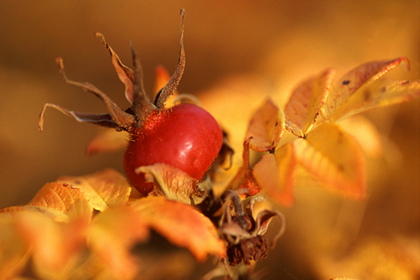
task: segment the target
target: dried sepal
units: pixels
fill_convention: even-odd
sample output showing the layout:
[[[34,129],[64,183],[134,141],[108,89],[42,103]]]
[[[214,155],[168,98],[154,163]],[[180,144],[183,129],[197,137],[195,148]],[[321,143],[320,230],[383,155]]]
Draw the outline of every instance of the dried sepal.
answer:
[[[255,179],[253,175],[253,170],[250,166],[250,160],[249,162],[250,154],[250,142],[254,138],[250,137],[244,141],[243,146],[243,164],[237,172],[235,176],[229,184],[227,189],[238,191],[241,195],[245,197],[254,195],[260,192],[261,188]]]
[[[135,74],[133,70],[126,66],[122,63],[119,57],[115,52],[107,43],[103,34],[97,32],[96,31],[95,36],[101,40],[101,41],[105,46],[108,50],[111,56],[112,62],[113,65],[121,82],[124,83],[125,87],[125,94],[126,98],[130,103],[130,105],[133,101],[133,83],[135,78]]]
[[[281,222],[281,227],[271,243],[273,248],[277,240],[283,233],[285,229],[285,220],[283,215],[279,211],[264,210],[258,213],[255,220],[253,216],[253,211],[254,201],[262,199],[258,197],[250,197],[242,201],[236,191],[226,191],[223,197],[223,213],[220,220],[219,231],[228,243],[227,253],[228,257],[228,261],[232,267],[242,263],[249,265],[252,261],[256,261],[267,256],[268,246],[269,242],[264,235],[270,222],[273,217],[279,217]]]
[[[181,13],[180,36],[180,47],[177,67],[174,73],[164,87],[160,90],[155,99],[154,103],[158,109],[162,110],[165,106],[166,101],[170,96],[174,94],[178,86],[184,71],[185,67],[185,52],[183,40],[184,34],[184,30],[185,16],[186,14],[185,9],[182,9],[180,13]]]

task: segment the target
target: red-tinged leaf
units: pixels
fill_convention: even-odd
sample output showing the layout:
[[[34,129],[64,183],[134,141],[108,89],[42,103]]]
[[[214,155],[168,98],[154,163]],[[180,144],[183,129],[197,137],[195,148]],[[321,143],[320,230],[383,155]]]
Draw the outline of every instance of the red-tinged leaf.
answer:
[[[311,129],[316,120],[321,108],[324,104],[329,92],[335,71],[331,69],[328,69],[318,75],[310,78],[301,83],[293,92],[285,108],[286,121],[287,129],[297,136],[302,137]]]
[[[154,184],[154,188],[149,195],[165,196],[166,198],[188,204],[198,204],[204,200],[209,189],[205,186],[206,182],[202,183],[203,188],[199,188],[197,184],[197,180],[191,177],[187,174],[176,168],[162,163],[140,167],[136,169],[136,172],[145,174],[146,181]]]
[[[106,129],[95,137],[89,144],[86,150],[87,155],[89,156],[101,153],[118,151],[123,149],[127,147],[128,143],[129,137],[126,132],[119,132],[113,129]]]
[[[196,210],[193,206],[169,200],[163,197],[157,197],[149,196],[149,197],[137,200],[131,203],[139,212],[144,221],[149,225],[175,245],[188,248],[198,261],[204,261],[209,254],[213,254],[222,258],[225,257],[226,251],[225,244],[219,237],[217,230],[211,221],[205,216]]]
[[[357,140],[363,151],[367,155],[371,157],[379,157],[383,155],[383,147],[381,137],[375,125],[371,121],[366,118],[362,116],[356,116],[343,120],[340,124],[340,128],[353,136]]]
[[[251,119],[246,136],[246,140],[247,138],[252,137],[250,144],[250,148],[256,151],[260,152],[273,151],[278,144],[284,131],[285,124],[285,120],[283,111],[278,108],[271,99],[267,99],[263,105],[255,112]]]
[[[256,180],[261,187],[268,195],[271,199],[284,206],[291,206],[294,202],[294,193],[293,189],[295,185],[295,173],[297,166],[297,160],[294,148],[294,142],[290,142],[276,150],[274,154],[266,154],[254,167],[253,174]]]
[[[78,263],[81,252],[85,244],[85,231],[88,224],[86,219],[75,219],[68,223],[59,223],[55,221],[48,216],[41,213],[30,211],[21,211],[16,213],[14,220],[16,229],[25,242],[30,251],[33,262],[33,268],[37,276],[43,279],[68,279],[70,274],[74,269]]]
[[[79,187],[70,184],[59,182],[53,182],[45,184],[27,206],[35,206],[50,212],[56,216],[56,220],[60,221],[64,221],[82,216],[86,217],[90,217],[94,210]]]
[[[347,117],[375,108],[387,106],[409,101],[415,98],[420,98],[420,81],[411,81],[413,82],[402,80],[404,81],[395,81],[379,90],[375,90],[367,89],[359,94],[355,94],[349,98],[346,104],[337,109],[335,114]]]
[[[126,178],[120,173],[112,169],[107,169],[87,176],[71,177],[67,176],[61,177],[58,180],[62,185],[67,184],[70,189],[78,189],[84,196],[92,207],[97,210],[102,211],[108,207],[123,204],[127,202],[131,191],[131,188]]]
[[[24,269],[29,257],[28,250],[27,246],[19,236],[14,225],[15,225],[14,216],[10,213],[16,213],[17,209],[8,207],[8,210],[2,211],[0,214],[0,279],[15,279],[14,277],[19,276],[23,269]]]
[[[139,266],[138,262],[130,252],[133,246],[138,242],[142,242],[147,240],[149,236],[149,229],[137,211],[133,207],[126,205],[121,205],[116,207],[110,208],[99,214],[94,218],[88,232],[89,246],[92,251],[99,259],[97,262],[100,267],[102,273],[106,272],[115,279],[133,279],[138,274]]]
[[[365,197],[365,168],[364,157],[361,148],[355,139],[350,135],[346,133],[335,124],[323,124],[318,127],[307,135],[307,139],[296,139],[294,145],[297,156],[301,165],[312,174],[317,181],[322,185],[330,188],[341,193],[347,197],[355,199],[360,199]]]
[[[391,60],[368,62],[350,71],[335,83],[328,96],[326,104],[323,109],[323,115],[325,119],[336,121],[341,119],[349,115],[351,115],[353,110],[358,110],[358,108],[354,108],[354,104],[348,104],[349,98],[355,95],[353,98],[359,101],[369,99],[364,96],[364,89],[370,84],[403,62],[409,63],[407,58],[403,57]]]

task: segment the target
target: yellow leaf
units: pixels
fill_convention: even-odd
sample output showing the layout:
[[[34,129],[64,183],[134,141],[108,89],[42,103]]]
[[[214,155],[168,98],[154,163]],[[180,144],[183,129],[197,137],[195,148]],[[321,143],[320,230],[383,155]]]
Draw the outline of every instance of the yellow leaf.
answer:
[[[123,149],[127,147],[128,143],[129,137],[126,132],[122,131],[117,131],[113,129],[106,129],[98,134],[95,138],[91,140],[86,149],[86,153],[90,156],[95,154],[109,152],[118,151]]]
[[[356,140],[350,135],[341,130],[337,124],[322,124],[307,135],[307,139],[296,139],[294,145],[297,156],[301,165],[313,175],[317,181],[326,186],[340,192],[350,198],[359,199],[365,197],[365,167],[363,154],[361,149]]]
[[[116,207],[106,209],[104,212],[98,214],[93,220],[88,232],[89,246],[94,254],[100,259],[97,262],[102,271],[106,271],[116,279],[133,279],[137,274],[139,269],[137,261],[130,252],[133,246],[138,242],[145,241],[149,236],[149,229],[137,211],[133,207],[125,205],[121,205]]]
[[[95,209],[101,211],[105,210],[108,207],[123,204],[128,201],[131,190],[131,188],[126,178],[120,173],[112,169],[106,169],[104,170],[90,175],[75,177],[68,177],[70,176],[60,177],[58,180],[62,185],[67,184],[70,189],[76,189],[80,191],[88,201],[91,206]]]
[[[351,96],[348,100],[345,105],[338,108],[334,115],[346,117],[366,111],[375,108],[392,105],[412,100],[412,99],[420,97],[420,81],[395,81],[379,90],[371,89],[366,89],[362,92]]]
[[[351,70],[340,79],[334,83],[332,88],[329,94],[325,105],[322,110],[322,114],[325,119],[333,121],[337,121],[350,115],[360,112],[360,104],[367,100],[369,100],[373,97],[367,96],[364,90],[370,84],[400,64],[404,61],[408,63],[408,58],[403,57],[391,60],[368,62]]]
[[[162,163],[152,165],[140,167],[136,169],[136,172],[141,172],[145,174],[146,181],[154,184],[154,189],[149,195],[165,196],[166,198],[188,204],[198,204],[203,201],[209,188],[199,190],[197,183],[198,183],[196,179],[192,178],[187,174],[176,168]]]
[[[285,108],[287,129],[297,136],[302,137],[311,129],[319,113],[321,108],[324,104],[331,86],[332,79],[335,73],[332,69],[328,69],[318,75],[310,78],[301,83],[293,92]]]
[[[366,118],[362,116],[356,116],[343,120],[340,124],[340,128],[350,134],[356,139],[363,150],[368,156],[373,157],[380,157],[383,153],[383,147],[382,143],[381,136],[378,131],[374,124]]]
[[[280,204],[287,206],[291,206],[294,201],[293,188],[295,185],[295,172],[297,165],[297,161],[294,149],[294,143],[290,142],[276,150],[273,154],[266,154],[254,167],[253,174],[260,187],[267,193],[270,198]]]
[[[246,140],[247,139],[252,136],[252,140],[250,142],[250,148],[256,151],[260,152],[273,151],[278,144],[282,135],[284,131],[285,124],[285,120],[283,111],[276,106],[271,99],[267,99],[263,105],[255,112],[251,119],[246,136]]]
[[[211,221],[205,216],[196,210],[193,206],[169,200],[163,197],[156,197],[151,196],[131,202],[131,205],[134,206],[141,215],[142,219],[151,227],[175,245],[188,248],[198,261],[204,261],[208,254],[213,254],[221,257],[225,257],[226,251],[225,244],[219,237],[217,230]]]

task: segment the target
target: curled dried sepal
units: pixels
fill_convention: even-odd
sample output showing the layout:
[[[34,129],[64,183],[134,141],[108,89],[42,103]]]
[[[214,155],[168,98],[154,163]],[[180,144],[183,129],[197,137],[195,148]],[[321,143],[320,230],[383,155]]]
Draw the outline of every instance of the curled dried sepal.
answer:
[[[127,99],[132,105],[129,109],[123,110],[116,105],[108,96],[93,85],[85,82],[78,82],[68,79],[65,73],[63,60],[60,58],[55,59],[60,68],[60,72],[67,83],[76,86],[93,94],[102,100],[106,105],[108,112],[107,114],[98,114],[82,113],[69,110],[57,105],[48,103],[44,105],[40,115],[39,124],[40,131],[43,131],[44,115],[47,108],[53,108],[68,116],[72,117],[79,122],[86,122],[130,132],[135,129],[142,126],[144,122],[153,110],[161,110],[165,108],[165,103],[170,96],[174,94],[183,74],[185,66],[185,52],[183,42],[185,10],[181,10],[181,22],[180,27],[181,31],[180,40],[180,49],[177,69],[156,97],[155,102],[156,106],[149,100],[144,90],[143,84],[141,67],[135,51],[132,45],[131,46],[134,67],[134,71],[123,64],[118,56],[115,52],[107,43],[104,36],[100,33],[95,33],[95,36],[100,39],[110,53],[112,62],[120,80],[125,84],[125,95]]]
[[[185,67],[185,52],[183,40],[184,32],[185,15],[186,15],[185,9],[182,9],[181,12],[180,36],[180,48],[179,53],[178,64],[176,69],[174,73],[166,84],[162,89],[157,95],[155,99],[154,103],[161,111],[165,107],[165,103],[170,96],[174,94],[178,86],[183,74]]]
[[[261,188],[255,179],[253,175],[253,170],[250,166],[249,158],[250,148],[250,142],[254,138],[250,137],[244,141],[243,146],[244,147],[243,154],[243,164],[235,176],[229,184],[228,189],[233,190],[237,190],[241,195],[246,197],[254,195],[260,192]]]
[[[130,130],[131,125],[135,122],[134,116],[124,111],[115,104],[108,96],[93,85],[89,83],[76,82],[68,79],[65,73],[63,60],[58,57],[56,61],[59,66],[60,72],[67,83],[75,86],[92,93],[104,102],[108,110],[109,114],[94,114],[77,112],[68,110],[60,106],[53,104],[46,103],[41,112],[39,122],[39,129],[43,131],[44,116],[46,109],[49,107],[56,109],[66,115],[71,117],[80,122],[86,122],[108,127],[119,129]]]
[[[112,60],[112,64],[113,64],[119,78],[124,84],[125,86],[125,95],[127,100],[131,103],[133,102],[133,83],[135,78],[135,74],[133,70],[126,66],[122,63],[119,57],[115,52],[107,43],[103,34],[97,32],[96,31],[95,36],[100,39],[102,43],[103,43],[110,53]]]

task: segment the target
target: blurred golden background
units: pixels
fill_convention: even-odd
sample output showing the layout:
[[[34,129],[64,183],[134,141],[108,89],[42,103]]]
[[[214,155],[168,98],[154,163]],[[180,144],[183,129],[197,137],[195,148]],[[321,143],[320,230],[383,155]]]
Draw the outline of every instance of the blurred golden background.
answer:
[[[138,52],[143,66],[146,91],[152,93],[155,65],[162,64],[173,72],[177,64],[180,8],[187,10],[185,33],[187,65],[179,90],[200,95],[204,106],[215,115],[236,142],[242,141],[250,114],[269,95],[282,106],[291,90],[299,81],[328,67],[336,68],[339,75],[364,62],[406,56],[411,60],[411,71],[395,70],[394,78],[420,79],[420,0],[331,1],[275,0],[269,1],[132,1],[68,1],[0,1],[0,208],[27,203],[42,185],[62,175],[83,175],[108,167],[121,170],[122,152],[86,157],[84,151],[87,143],[100,130],[94,126],[78,123],[53,110],[47,111],[44,132],[38,133],[38,116],[44,103],[51,102],[72,110],[103,113],[104,107],[96,97],[65,84],[54,62],[57,56],[63,57],[69,78],[78,81],[88,81],[100,88],[124,108],[127,104],[123,96],[123,87],[113,70],[108,53],[92,33],[99,31],[104,34],[108,42],[127,65],[132,65],[128,40],[132,41]],[[296,189],[296,207],[280,209],[286,214],[287,224],[286,234],[277,247],[261,265],[268,273],[264,279],[323,279],[342,276],[368,279],[414,279],[420,275],[420,216],[419,165],[420,104],[417,100],[411,103],[377,110],[366,115],[374,121],[387,143],[384,158],[369,161],[369,194],[367,200],[360,202],[348,201],[325,190],[303,186]]]

